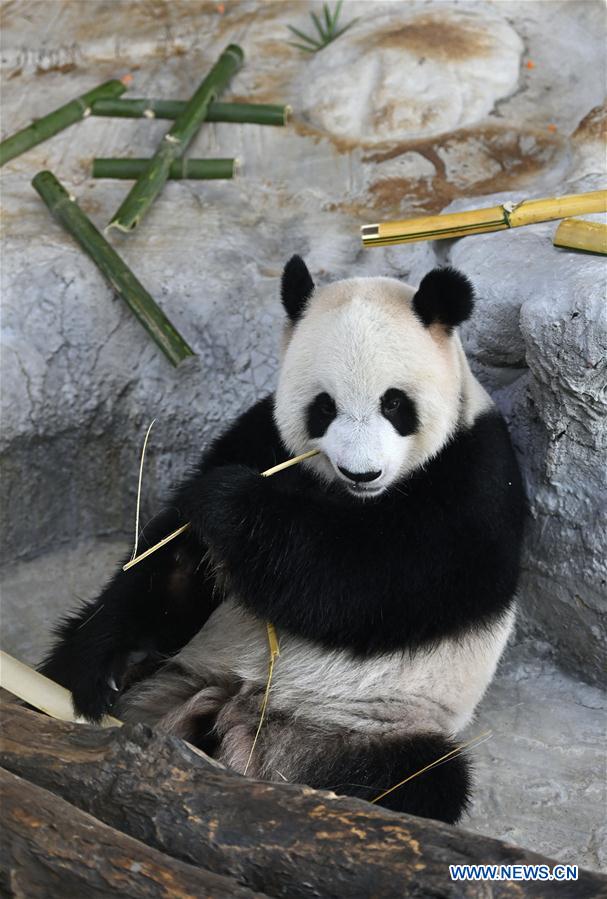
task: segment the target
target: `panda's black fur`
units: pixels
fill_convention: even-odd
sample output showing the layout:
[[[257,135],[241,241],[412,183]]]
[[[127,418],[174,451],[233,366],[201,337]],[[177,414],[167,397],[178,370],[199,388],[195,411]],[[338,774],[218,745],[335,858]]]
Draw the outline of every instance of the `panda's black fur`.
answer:
[[[205,453],[198,467],[173,494],[163,512],[146,525],[138,547],[141,552],[188,520],[193,524],[189,531],[127,572],[119,570],[98,598],[59,624],[57,644],[42,667],[43,673],[72,690],[76,711],[95,721],[112,708],[134,653],[146,653],[152,661],[172,656],[198,632],[220,603],[227,584],[251,613],[282,631],[366,661],[393,651],[416,652],[488,627],[510,609],[517,584],[524,512],[524,496],[519,472],[504,422],[494,409],[481,414],[470,427],[458,430],[434,458],[371,502],[361,502],[338,484],[327,484],[299,465],[269,479],[258,473],[289,457],[273,418],[274,396],[269,396],[244,413]],[[450,751],[456,744],[450,734],[419,733],[387,737],[353,733],[349,739],[336,732],[316,741],[313,734],[296,774],[299,781],[369,799]],[[468,763],[460,756],[387,795],[383,806],[453,822],[458,819],[469,798]],[[457,272],[440,270],[425,277],[412,306],[426,327],[437,321],[452,329],[472,311],[470,284]],[[304,263],[296,256],[286,267],[282,287],[283,302],[295,328],[314,286]],[[457,297],[448,310],[441,302],[441,288],[447,281]],[[211,722],[201,724],[199,743],[207,748]]]

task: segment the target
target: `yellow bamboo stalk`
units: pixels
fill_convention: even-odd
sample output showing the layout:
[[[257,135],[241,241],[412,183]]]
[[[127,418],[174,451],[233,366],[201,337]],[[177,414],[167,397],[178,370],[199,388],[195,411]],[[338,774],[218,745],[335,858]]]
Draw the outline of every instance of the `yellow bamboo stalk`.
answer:
[[[518,203],[507,203],[487,208],[366,225],[361,228],[361,237],[364,246],[381,246],[419,241],[452,238],[507,229],[577,215],[607,211],[607,190],[551,198],[532,200],[524,200]]]
[[[60,720],[81,723],[87,723],[75,715],[71,694],[68,690],[36,671],[4,651],[0,651],[0,686],[17,697],[50,716]],[[101,727],[121,726],[122,722],[112,716],[106,715],[100,723]]]
[[[280,655],[279,645],[278,640],[274,626],[270,621],[266,624],[269,649],[269,659],[268,676],[260,710],[260,717],[254,738],[243,773],[246,776],[248,772],[265,718],[268,704],[276,660]]]
[[[168,535],[156,544],[148,549],[140,555],[133,558],[123,566],[122,570],[127,571],[135,565],[173,540],[189,529],[191,523],[186,523]],[[260,476],[267,477],[273,475],[318,454],[319,449],[313,449],[276,465],[262,472]]]
[[[570,218],[561,222],[552,241],[555,246],[580,250],[596,254],[607,255],[607,224],[592,222]]]

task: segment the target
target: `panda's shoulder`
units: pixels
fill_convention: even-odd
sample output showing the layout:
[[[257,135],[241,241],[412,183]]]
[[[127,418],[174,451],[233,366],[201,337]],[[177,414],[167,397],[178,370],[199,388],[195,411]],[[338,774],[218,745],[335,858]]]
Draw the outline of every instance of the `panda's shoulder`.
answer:
[[[514,510],[524,510],[525,500],[521,474],[506,423],[496,407],[492,406],[478,415],[473,422],[459,429],[449,443],[428,468],[428,487],[457,503],[460,510],[470,509],[474,514],[483,508],[496,510],[507,506]]]
[[[203,461],[206,466],[233,464],[244,464],[262,470],[286,459],[284,447],[274,420],[274,394],[270,394],[247,409],[222,433],[215,439],[206,453]]]
[[[457,431],[445,454],[445,473],[448,474],[450,467],[472,466],[468,470],[479,473],[506,472],[510,470],[518,472],[518,467],[510,435],[505,420],[497,408],[493,405],[480,413],[473,422]]]

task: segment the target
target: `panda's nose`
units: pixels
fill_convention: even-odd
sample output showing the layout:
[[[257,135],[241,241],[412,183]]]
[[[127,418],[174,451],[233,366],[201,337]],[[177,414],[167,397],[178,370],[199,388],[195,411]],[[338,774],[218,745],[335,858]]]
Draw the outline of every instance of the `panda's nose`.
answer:
[[[354,473],[339,465],[338,467],[341,473],[349,479],[355,482],[370,482],[376,480],[381,475],[381,471],[373,471],[358,473]]]

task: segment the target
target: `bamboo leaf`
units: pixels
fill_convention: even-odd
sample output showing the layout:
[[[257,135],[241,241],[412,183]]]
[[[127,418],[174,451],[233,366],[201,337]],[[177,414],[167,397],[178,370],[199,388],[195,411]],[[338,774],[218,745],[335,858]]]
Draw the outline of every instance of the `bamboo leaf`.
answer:
[[[334,30],[337,24],[338,19],[341,11],[343,0],[338,0],[334,11],[332,23],[332,29]]]
[[[340,36],[342,35],[354,25],[358,20],[358,18],[353,20],[342,28],[342,29],[336,32],[332,38],[332,40],[336,40]]]
[[[320,38],[320,42],[291,25],[287,25],[290,31],[307,44],[311,45],[315,50],[310,51],[309,48],[293,42],[288,42],[289,44],[307,52],[316,52],[324,48],[343,34],[354,24],[359,20],[359,16],[338,30],[337,25],[342,7],[343,0],[338,0],[334,11],[332,14],[328,4],[323,4],[323,13],[326,26],[325,28],[317,15],[314,11],[310,11],[310,16]]]
[[[322,44],[317,41],[313,38],[300,31],[300,30],[291,25],[287,25],[287,26],[291,32],[301,39],[307,42],[320,49],[322,48]]]
[[[325,33],[317,16],[314,12],[311,12],[310,15],[319,34],[321,41],[323,44],[327,42],[328,34],[329,33]]]
[[[297,43],[288,41],[287,44],[289,45],[297,48],[308,53],[313,53],[317,52],[314,48],[305,46]]]

